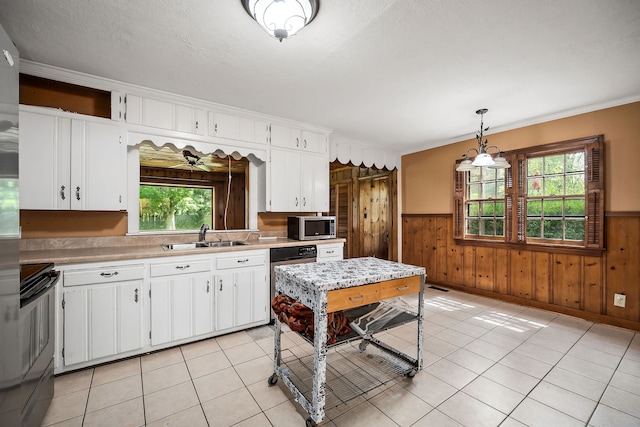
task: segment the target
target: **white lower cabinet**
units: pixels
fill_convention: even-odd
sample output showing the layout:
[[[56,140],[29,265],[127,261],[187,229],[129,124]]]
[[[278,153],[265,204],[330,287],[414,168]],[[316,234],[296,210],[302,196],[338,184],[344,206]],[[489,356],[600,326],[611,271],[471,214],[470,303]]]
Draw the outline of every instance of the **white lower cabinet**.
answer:
[[[219,332],[232,329],[239,329],[244,326],[269,322],[269,299],[268,262],[267,251],[246,251],[220,256],[216,260],[216,273],[215,277],[216,297],[216,327]]]
[[[189,256],[182,256],[125,261],[117,265],[97,263],[61,266],[62,284],[57,290],[59,307],[55,373],[60,373],[196,340],[214,336],[268,323],[269,319],[269,250],[261,249]]]
[[[211,287],[212,274],[210,258],[206,258],[154,263],[150,264],[150,293],[151,345],[155,346],[185,339],[209,333],[214,330],[213,317],[213,295]]]
[[[63,328],[61,353],[64,367],[90,361],[100,361],[116,355],[130,352],[140,349],[144,346],[143,318],[144,314],[144,304],[142,298],[144,265],[123,266],[81,269],[71,269],[63,271],[62,309],[62,318]]]

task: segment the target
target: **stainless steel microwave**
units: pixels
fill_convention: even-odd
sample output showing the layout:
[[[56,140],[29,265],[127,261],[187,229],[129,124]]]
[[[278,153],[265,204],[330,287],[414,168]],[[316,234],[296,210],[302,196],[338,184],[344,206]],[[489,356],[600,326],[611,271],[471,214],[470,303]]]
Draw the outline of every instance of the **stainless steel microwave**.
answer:
[[[336,216],[290,216],[288,219],[288,238],[298,240],[305,240],[328,239],[336,238]]]

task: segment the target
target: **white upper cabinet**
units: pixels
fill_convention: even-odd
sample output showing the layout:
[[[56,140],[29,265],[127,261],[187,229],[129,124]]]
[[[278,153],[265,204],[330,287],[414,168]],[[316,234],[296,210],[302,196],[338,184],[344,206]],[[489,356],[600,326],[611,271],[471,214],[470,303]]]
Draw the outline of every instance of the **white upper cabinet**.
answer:
[[[328,149],[327,136],[323,134],[316,132],[302,129],[301,134],[301,145],[304,150],[310,151],[315,153],[326,154]]]
[[[240,118],[234,115],[215,112],[210,112],[209,115],[210,119],[209,128],[209,135],[212,136],[229,139],[238,140],[240,132],[239,129]]]
[[[125,118],[127,123],[147,126],[161,129],[170,130],[200,135],[205,135],[206,113],[204,109],[196,108],[192,106],[185,105],[128,94],[126,97],[126,111]]]
[[[271,145],[277,147],[287,148],[322,154],[326,154],[328,146],[327,139],[327,135],[320,133],[304,129],[277,124],[271,124]]]
[[[269,197],[265,210],[275,212],[325,212],[329,210],[329,165],[327,156],[303,153],[299,151],[271,148],[270,154],[269,175],[267,184]]]
[[[203,136],[204,135],[204,131],[206,119],[206,114],[205,110],[182,105],[175,105],[175,130],[181,132],[190,133]]]
[[[126,199],[125,195],[127,171],[126,158],[126,146],[121,142],[119,125],[109,120],[53,111],[34,107],[21,107],[20,116],[20,209],[69,210],[126,210]]]

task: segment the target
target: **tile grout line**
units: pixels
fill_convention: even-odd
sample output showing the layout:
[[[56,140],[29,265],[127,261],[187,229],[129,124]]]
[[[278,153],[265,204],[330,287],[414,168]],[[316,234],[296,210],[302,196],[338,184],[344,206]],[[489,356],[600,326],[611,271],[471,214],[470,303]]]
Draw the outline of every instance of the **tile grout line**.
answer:
[[[594,325],[593,321],[587,330],[585,330],[570,348],[563,352],[563,355],[552,367],[536,384],[526,395],[524,399],[508,414],[507,418],[511,417],[512,413],[520,406],[525,399],[529,397],[532,392],[539,386],[554,368],[558,367],[558,365],[568,354],[587,333]],[[557,411],[565,415],[582,422],[582,421],[570,415],[565,412],[549,406],[544,403],[537,400],[531,397],[531,399],[541,404]],[[528,340],[542,331],[542,329],[530,337],[516,348],[527,342]],[[563,387],[559,387],[569,392],[571,391]],[[597,408],[599,401],[595,403]],[[588,421],[584,424],[588,426]],[[515,420],[520,421],[515,418]]]
[[[615,375],[618,371],[618,369],[631,345],[636,334],[635,332],[634,335],[629,342],[625,351],[618,362],[613,372],[601,394],[599,398],[596,406],[592,412],[587,422],[588,426],[599,405],[609,406],[601,403],[602,398],[610,386],[612,380]],[[633,415],[615,408],[611,408],[631,416],[635,416]]]
[[[205,412],[196,386],[190,370],[187,361],[183,352],[182,345],[180,345],[179,348],[186,368],[189,375],[189,378],[194,389],[194,391],[198,400],[198,405],[200,408],[203,414],[205,421],[207,424],[207,426],[210,426],[211,424],[208,419],[206,412]],[[211,338],[214,339],[216,338]]]
[[[144,386],[144,381],[142,369],[142,357],[137,358],[139,362],[140,376],[141,386],[143,409],[143,416],[144,426],[148,425],[147,424],[147,419],[145,399]]]

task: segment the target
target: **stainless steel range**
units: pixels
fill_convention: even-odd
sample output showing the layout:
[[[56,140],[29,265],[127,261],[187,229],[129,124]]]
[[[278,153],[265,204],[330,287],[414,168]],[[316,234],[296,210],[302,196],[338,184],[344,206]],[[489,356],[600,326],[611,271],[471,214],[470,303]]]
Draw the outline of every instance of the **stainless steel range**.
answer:
[[[21,426],[40,426],[54,394],[53,364],[55,336],[55,286],[59,278],[59,273],[53,269],[53,264],[31,264],[20,266],[20,302],[19,319],[21,378],[20,404],[21,412]]]

